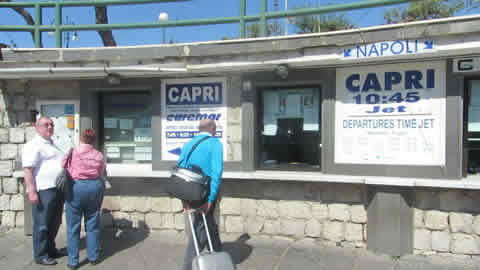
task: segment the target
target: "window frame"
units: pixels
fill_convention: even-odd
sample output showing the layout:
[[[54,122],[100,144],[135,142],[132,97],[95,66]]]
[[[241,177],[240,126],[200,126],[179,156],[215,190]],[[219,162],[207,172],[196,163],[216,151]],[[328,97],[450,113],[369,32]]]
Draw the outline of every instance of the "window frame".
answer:
[[[463,98],[464,102],[463,103],[463,136],[462,145],[463,153],[462,172],[462,176],[466,177],[469,175],[475,175],[475,173],[468,173],[468,167],[470,155],[469,152],[473,147],[468,139],[473,136],[472,135],[476,138],[480,139],[480,132],[468,132],[469,116],[469,109],[471,97],[469,93],[471,88],[472,82],[475,81],[480,81],[480,75],[475,75],[473,76],[468,76],[464,78],[463,83]],[[480,143],[477,147],[480,151]]]

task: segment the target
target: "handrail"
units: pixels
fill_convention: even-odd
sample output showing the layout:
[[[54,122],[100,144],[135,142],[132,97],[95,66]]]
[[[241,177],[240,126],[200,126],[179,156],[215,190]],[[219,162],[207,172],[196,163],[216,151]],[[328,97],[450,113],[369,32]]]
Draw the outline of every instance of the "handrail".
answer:
[[[270,19],[309,15],[368,8],[382,6],[411,2],[421,0],[368,0],[360,2],[330,5],[311,8],[303,8],[285,11],[267,12],[267,0],[261,0],[261,9],[260,14],[254,15],[246,15],[246,0],[239,0],[240,8],[240,12],[239,16],[197,19],[193,19],[170,21],[162,21],[147,23],[96,24],[74,25],[66,25],[62,24],[62,7],[91,6],[125,5],[169,2],[183,2],[191,0],[83,0],[79,1],[69,1],[65,2],[61,1],[33,2],[0,2],[0,8],[25,7],[35,7],[35,25],[0,25],[0,31],[9,31],[34,32],[34,37],[35,47],[40,47],[41,43],[41,32],[50,31],[55,31],[56,37],[56,47],[62,48],[62,33],[65,31],[73,31],[129,29],[192,26],[218,24],[239,23],[240,27],[240,38],[246,38],[246,22],[260,21],[260,36],[267,36],[267,20]],[[55,25],[51,26],[47,25],[42,25],[42,14],[41,9],[44,7],[55,7]]]

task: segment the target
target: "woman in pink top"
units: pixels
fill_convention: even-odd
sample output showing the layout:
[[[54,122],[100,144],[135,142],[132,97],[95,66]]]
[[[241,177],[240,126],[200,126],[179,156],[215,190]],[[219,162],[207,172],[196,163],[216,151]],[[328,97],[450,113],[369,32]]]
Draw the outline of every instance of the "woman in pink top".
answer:
[[[73,179],[72,198],[66,201],[67,242],[68,256],[68,263],[67,265],[69,269],[77,269],[79,264],[79,250],[81,223],[82,215],[85,220],[86,242],[88,259],[92,265],[99,263],[100,243],[100,211],[104,193],[104,183],[100,176],[105,170],[105,164],[103,154],[97,150],[92,146],[96,138],[96,132],[92,129],[87,129],[82,132],[79,146],[73,149],[71,162],[67,169]],[[65,156],[62,165],[67,167],[67,156]]]

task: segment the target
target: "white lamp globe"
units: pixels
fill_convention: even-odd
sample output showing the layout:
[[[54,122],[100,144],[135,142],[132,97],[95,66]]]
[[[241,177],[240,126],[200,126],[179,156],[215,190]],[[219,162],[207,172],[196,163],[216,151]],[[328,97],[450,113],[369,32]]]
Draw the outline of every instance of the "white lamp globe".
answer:
[[[161,12],[158,17],[158,20],[161,21],[168,21],[168,13],[164,12]]]

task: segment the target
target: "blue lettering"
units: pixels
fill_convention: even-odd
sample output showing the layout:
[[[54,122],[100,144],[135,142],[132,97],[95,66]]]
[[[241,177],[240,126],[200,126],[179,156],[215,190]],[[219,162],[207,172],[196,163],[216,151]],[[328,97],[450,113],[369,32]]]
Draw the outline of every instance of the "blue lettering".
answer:
[[[409,45],[409,40],[406,40],[406,51],[409,55],[409,53],[413,53],[414,52],[410,50]]]
[[[382,42],[380,45],[380,51],[381,51],[380,53],[383,57],[384,51],[387,51],[389,47],[389,44],[386,42]]]
[[[427,74],[427,81],[426,79],[427,88],[435,88],[435,70],[433,69],[427,69],[426,76]]]
[[[392,85],[395,84],[399,84],[401,81],[402,77],[400,73],[398,72],[385,72],[385,90],[392,90]]]
[[[421,72],[417,70],[410,70],[405,72],[405,88],[408,89],[412,89],[413,86],[416,89],[422,89],[423,87],[420,83],[420,81],[422,78],[423,77]]]
[[[184,114],[180,113],[178,114],[170,114],[166,116],[167,121],[197,121],[205,119],[209,119],[217,121],[221,118],[222,114],[221,113],[201,114],[203,113],[193,114]]]
[[[377,77],[375,73],[369,73],[366,78],[362,90],[362,92],[367,92],[371,89],[378,91],[381,91],[381,87]]]
[[[358,74],[352,74],[347,78],[345,82],[346,86],[347,89],[351,92],[356,93],[354,92],[359,92],[360,88],[359,86],[353,84],[354,81],[358,81],[360,79],[360,75]]]
[[[404,50],[404,44],[400,41],[396,41],[392,43],[391,48],[392,53],[396,55],[402,53]],[[400,50],[395,51],[394,48],[394,47],[396,44],[400,45]]]
[[[223,93],[222,88],[222,83],[218,82],[211,83],[202,83],[184,84],[166,85],[166,105],[193,105],[216,104],[222,104],[222,97]]]
[[[374,52],[376,55],[377,56],[379,56],[379,54],[375,44],[372,44],[371,48],[370,49],[369,55],[367,56],[371,56]]]
[[[363,51],[360,45],[357,45],[357,58],[359,58],[359,52],[364,56],[366,57],[367,55],[367,45],[362,46],[364,47],[364,49]]]

